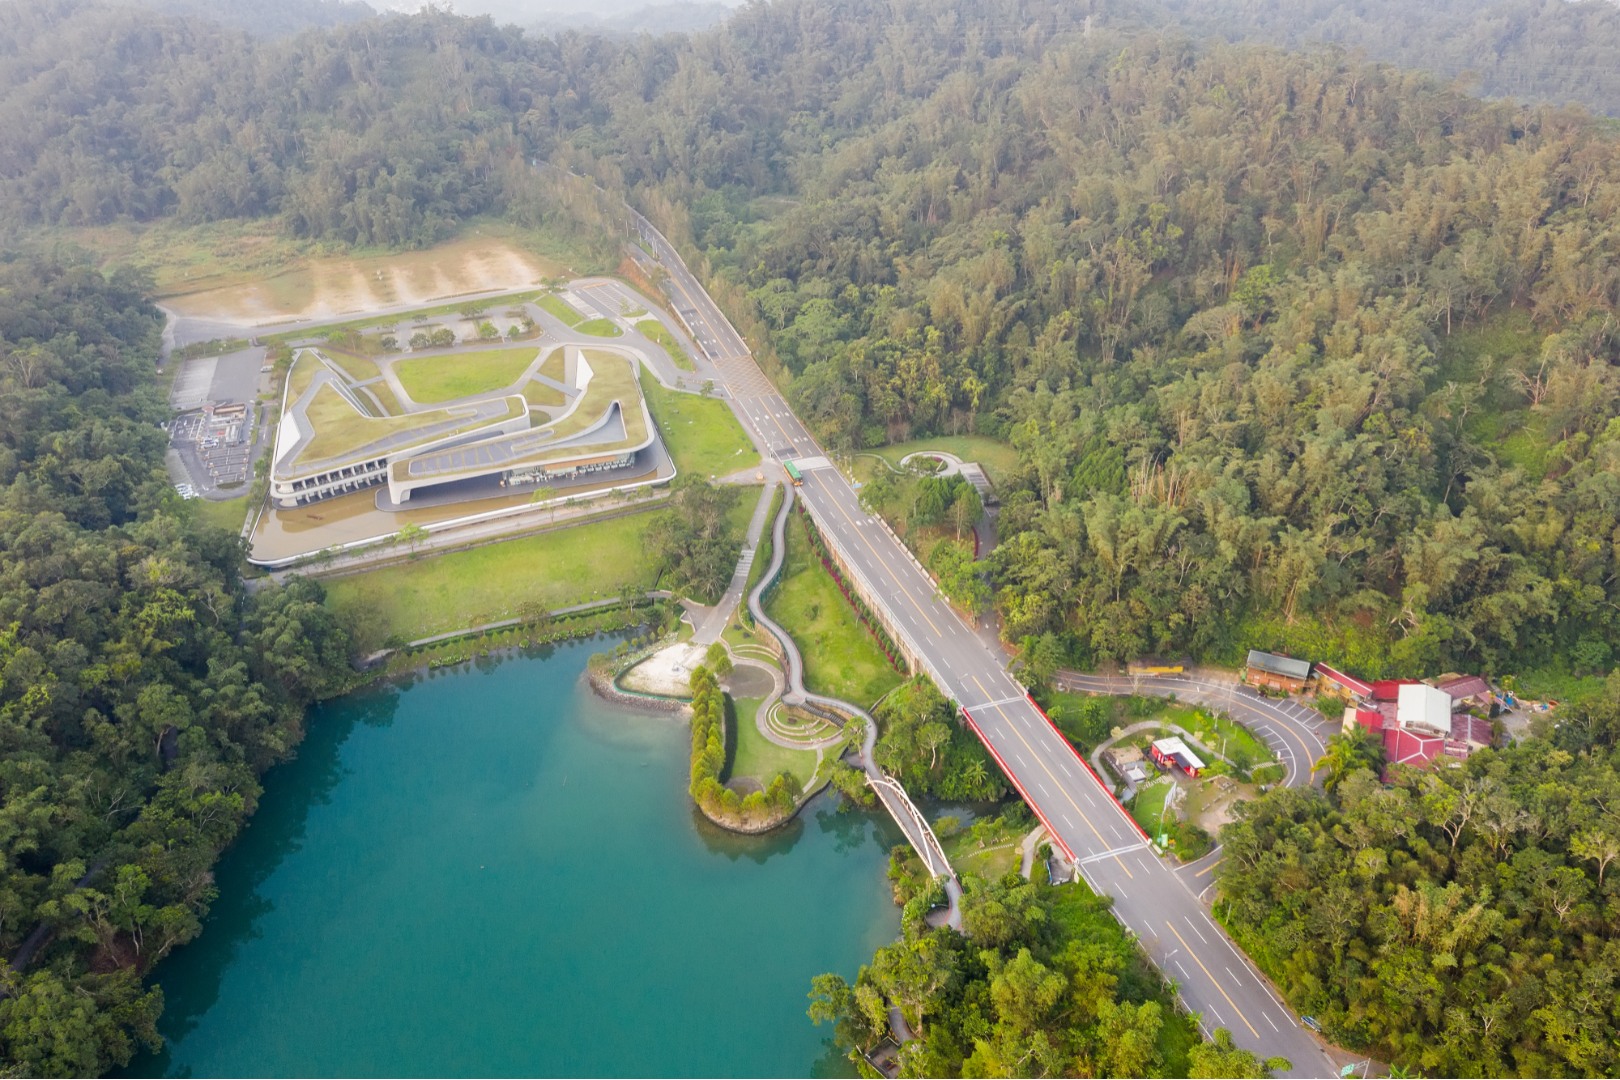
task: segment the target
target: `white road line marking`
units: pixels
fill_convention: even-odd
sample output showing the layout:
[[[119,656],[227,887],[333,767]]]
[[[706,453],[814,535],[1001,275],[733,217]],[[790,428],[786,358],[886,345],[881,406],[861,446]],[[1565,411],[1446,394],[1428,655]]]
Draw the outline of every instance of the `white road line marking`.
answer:
[[[1232,972],[1231,968],[1223,965],[1224,969],[1233,980],[1236,985],[1240,986],[1244,985],[1240,979]]]
[[[1262,1016],[1274,1030],[1280,1033],[1280,1030],[1274,1022],[1272,1021],[1267,1012],[1262,1011]]]
[[[1203,942],[1207,945],[1209,941],[1202,934],[1194,922],[1189,916],[1186,920],[1189,926],[1200,939]]]
[[[1078,861],[1082,866],[1090,863],[1140,850],[1146,846],[1145,842],[1128,847],[1113,849],[1088,856]]]

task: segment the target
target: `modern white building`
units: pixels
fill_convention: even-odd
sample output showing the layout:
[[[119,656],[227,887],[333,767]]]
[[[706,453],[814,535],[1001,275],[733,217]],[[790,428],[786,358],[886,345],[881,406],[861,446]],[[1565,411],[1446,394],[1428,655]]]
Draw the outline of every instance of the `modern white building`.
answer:
[[[627,467],[658,437],[637,381],[635,362],[626,356],[600,352],[590,361],[581,353],[573,359],[567,404],[538,424],[524,395],[504,393],[389,414],[360,394],[348,375],[313,349],[301,350],[288,377],[271,470],[271,505],[288,509],[386,483],[388,505],[399,509],[419,492],[479,480],[491,480],[500,487],[540,484],[589,472],[606,472]]]

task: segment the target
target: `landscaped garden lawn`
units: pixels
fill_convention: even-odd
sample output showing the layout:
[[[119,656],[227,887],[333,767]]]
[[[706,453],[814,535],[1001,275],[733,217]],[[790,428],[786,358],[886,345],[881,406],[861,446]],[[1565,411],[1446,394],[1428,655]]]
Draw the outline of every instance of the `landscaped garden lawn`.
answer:
[[[736,719],[735,747],[730,776],[754,778],[764,785],[779,772],[788,771],[797,776],[801,787],[808,787],[817,768],[817,756],[814,751],[788,749],[772,743],[757,729],[756,714],[763,699],[739,698],[734,700]]]
[[[723,475],[759,465],[759,456],[729,408],[723,401],[666,389],[642,368],[640,382],[650,409],[679,472],[707,477]]]
[[[980,435],[962,435],[925,438],[878,448],[874,452],[896,465],[908,454],[928,450],[941,451],[955,455],[965,461],[976,461],[985,467],[993,481],[1002,481],[1015,473],[1017,468],[1017,452],[1009,445],[992,438]]]
[[[695,371],[695,366],[691,358],[669,330],[658,319],[646,319],[635,324],[638,331],[663,349],[679,369],[687,371]]]
[[[537,349],[531,346],[514,348],[492,349],[395,361],[394,370],[408,394],[419,404],[437,404],[477,394],[492,393],[512,386],[537,356]]]
[[[652,512],[626,516],[412,561],[326,581],[328,607],[340,612],[372,611],[382,624],[379,636],[409,640],[517,616],[529,605],[550,609],[652,588],[654,571],[644,554],[646,532],[656,517]]]
[[[904,676],[894,670],[833,579],[812,553],[802,516],[795,514],[787,529],[787,550],[782,579],[767,597],[766,611],[792,635],[804,658],[806,686],[810,691],[867,706],[904,681]]]
[[[585,321],[585,317],[555,293],[544,293],[537,298],[536,302],[539,307],[556,317],[570,327],[577,327]]]
[[[595,318],[579,323],[575,328],[580,332],[588,335],[600,337],[617,337],[622,335],[623,329],[614,321],[607,318]]]
[[[417,429],[425,423],[420,414],[407,414],[385,417],[370,417],[359,412],[329,384],[317,388],[305,409],[305,418],[315,433],[298,455],[298,462],[311,462],[338,455],[354,453],[369,445],[388,436]],[[484,422],[469,416],[454,432]]]

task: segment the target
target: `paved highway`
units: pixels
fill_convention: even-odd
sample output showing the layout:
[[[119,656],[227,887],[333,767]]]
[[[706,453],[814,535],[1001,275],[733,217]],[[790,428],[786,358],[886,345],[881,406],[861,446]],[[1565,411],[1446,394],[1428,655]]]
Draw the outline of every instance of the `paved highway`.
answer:
[[[1115,914],[1138,938],[1152,960],[1178,984],[1185,1006],[1201,1015],[1204,1029],[1228,1028],[1237,1043],[1262,1055],[1286,1057],[1293,1066],[1284,1076],[1324,1076],[1337,1072],[1330,1059],[1247,959],[1212,920],[1193,892],[1204,883],[1178,874],[1151,851],[1142,832],[1006,670],[1002,660],[938,594],[933,582],[882,522],[864,511],[852,486],[830,462],[753,359],[743,341],[660,234],[642,219],[636,224],[665,271],[671,300],[698,344],[719,369],[736,412],[771,457],[796,462],[804,477],[801,497],[827,539],[837,547],[870,594],[883,599],[912,652],[919,655],[942,691],[959,703],[970,724],[1088,883],[1116,900]]]

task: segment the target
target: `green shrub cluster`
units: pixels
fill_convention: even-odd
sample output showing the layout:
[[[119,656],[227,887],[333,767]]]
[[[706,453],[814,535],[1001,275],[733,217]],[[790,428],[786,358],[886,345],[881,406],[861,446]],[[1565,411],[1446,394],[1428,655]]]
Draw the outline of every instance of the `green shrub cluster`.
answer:
[[[792,813],[802,792],[798,779],[786,770],[775,775],[763,790],[743,795],[724,784],[726,762],[725,733],[728,705],[725,695],[709,667],[701,665],[694,669],[689,683],[692,693],[690,794],[706,815],[720,824],[758,826],[784,818]]]

